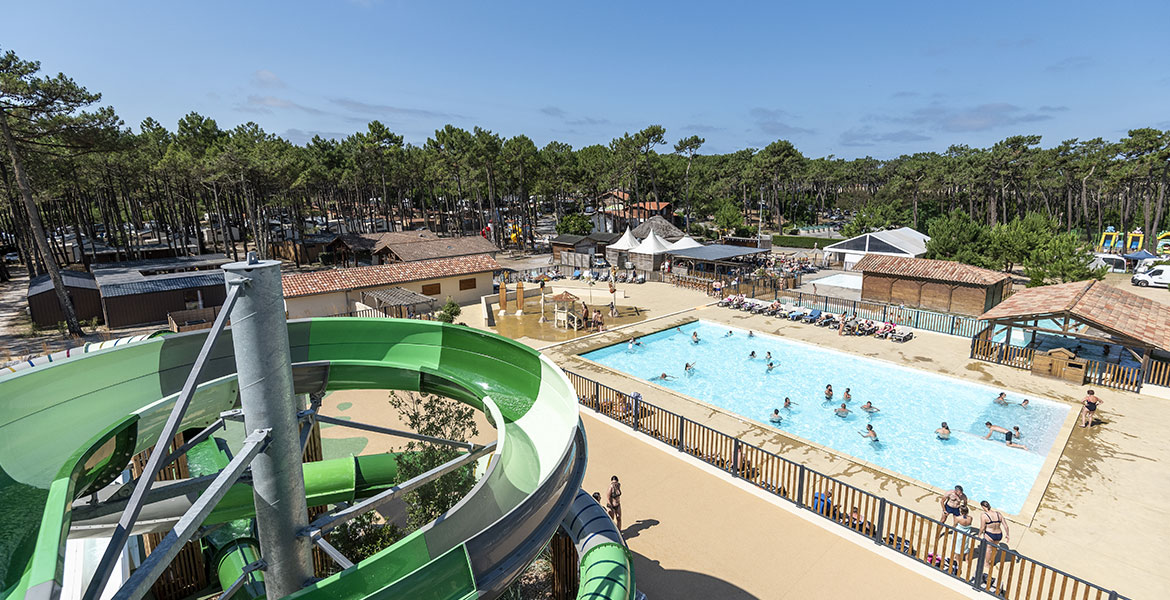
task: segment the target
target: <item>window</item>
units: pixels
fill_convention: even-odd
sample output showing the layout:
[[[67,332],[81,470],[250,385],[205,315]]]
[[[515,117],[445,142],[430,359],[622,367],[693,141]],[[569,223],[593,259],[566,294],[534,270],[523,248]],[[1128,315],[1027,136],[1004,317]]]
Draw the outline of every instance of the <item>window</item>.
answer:
[[[466,279],[461,279],[459,282],[459,291],[469,290],[473,290],[477,287],[475,278],[468,278]]]
[[[441,292],[441,283],[433,283],[431,284],[424,284],[422,287],[422,294],[429,296],[438,296]]]

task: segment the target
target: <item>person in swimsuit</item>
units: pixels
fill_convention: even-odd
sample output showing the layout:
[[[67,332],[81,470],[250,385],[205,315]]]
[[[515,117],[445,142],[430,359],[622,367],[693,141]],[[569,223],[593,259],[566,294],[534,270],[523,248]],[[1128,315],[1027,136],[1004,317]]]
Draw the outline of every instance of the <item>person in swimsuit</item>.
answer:
[[[935,430],[936,435],[939,440],[947,440],[950,438],[951,432],[947,423],[948,422],[942,422],[940,428]]]
[[[1028,408],[1029,404],[1029,400],[1025,399],[1020,403],[1021,408]]]
[[[1018,426],[1013,426],[1012,431],[1013,437],[1016,439],[1020,439],[1022,438],[1022,434]]]
[[[1008,447],[1027,450],[1027,448],[1025,445],[1014,442],[1013,439],[1015,436],[1015,432],[1011,431],[1006,431],[1004,435],[1005,435],[1005,443]],[[1018,432],[1018,427],[1016,427],[1014,431]]]
[[[667,381],[674,379],[674,377],[664,372],[665,373],[662,373],[657,377],[655,379]]]
[[[957,523],[961,508],[967,506],[968,500],[961,485],[956,485],[953,490],[944,495],[939,499],[944,511],[940,520],[945,525],[948,517],[949,516],[954,516]]]
[[[607,508],[609,515],[614,521],[619,531],[621,530],[621,518],[622,518],[620,498],[622,494],[620,483],[617,476],[614,474],[611,478],[611,484],[607,496]]]
[[[769,417],[770,422],[778,424],[783,420],[780,414],[779,409],[774,409],[773,414]]]
[[[701,341],[698,335],[697,331],[692,333],[692,343],[697,344]]]
[[[873,413],[880,412],[880,409],[872,405],[872,402],[868,401],[860,408],[864,411],[868,413]]]
[[[768,352],[766,352],[765,360],[771,361],[772,360],[772,356],[769,350]]]
[[[851,412],[846,406],[846,404],[842,403],[839,408],[835,409],[836,416],[844,418],[848,416]]]
[[[694,371],[696,363],[685,363],[684,372],[688,374],[690,374]]]
[[[755,359],[756,357],[757,356],[755,350],[751,351],[749,355],[749,359]]]
[[[752,338],[754,337],[754,332],[750,330],[747,337]]]
[[[1008,405],[1009,403],[1006,398],[1006,393],[1001,392],[994,400],[994,403],[998,405]]]
[[[867,424],[865,432],[859,432],[862,437],[870,438],[872,442],[878,442],[879,440],[875,430],[871,424]]]
[[[1006,547],[1010,540],[1010,534],[1007,523],[1000,512],[993,510],[988,501],[979,502],[984,511],[981,517],[980,533],[982,538],[992,543],[986,546],[984,564],[991,567],[991,553],[996,546],[1001,544]]]
[[[825,399],[828,400],[832,400],[834,393],[833,395],[833,390],[831,384],[830,384],[826,386],[825,393]]]
[[[843,400],[847,402],[852,400],[852,397],[850,392],[850,388],[846,388],[846,389],[843,395]]]
[[[771,372],[774,369],[775,365],[773,362],[768,362],[767,367],[767,372]]]
[[[970,550],[973,543],[973,536],[977,535],[978,529],[973,524],[973,517],[970,515],[968,506],[965,504],[959,508],[961,514],[955,517],[955,526],[961,533],[966,534],[962,537],[962,541],[960,555],[965,557]]]
[[[1081,412],[1081,416],[1082,420],[1081,427],[1084,428],[1091,425],[1097,409],[1103,401],[1095,395],[1094,390],[1088,390],[1086,397],[1082,399],[1083,408]]]
[[[731,337],[734,335],[732,330],[728,330],[726,334],[725,333],[725,337]]]
[[[784,402],[783,408],[789,410],[791,409],[791,405],[794,404],[790,399],[789,397],[785,397]]]
[[[592,495],[593,499],[600,505],[602,501],[600,492],[594,492]]]
[[[989,421],[984,423],[988,430],[987,434],[984,437],[984,439],[990,439],[993,433],[1002,433],[1006,434],[1010,432],[1005,428],[1000,426],[994,425]]]

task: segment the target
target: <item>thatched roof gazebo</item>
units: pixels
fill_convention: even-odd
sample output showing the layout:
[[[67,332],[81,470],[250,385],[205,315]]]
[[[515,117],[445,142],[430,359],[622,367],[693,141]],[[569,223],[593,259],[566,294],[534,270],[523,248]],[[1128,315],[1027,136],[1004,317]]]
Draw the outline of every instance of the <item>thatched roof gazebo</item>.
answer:
[[[633,235],[640,239],[645,239],[652,232],[670,242],[677,241],[685,236],[684,232],[659,215],[654,215],[641,224],[633,230]]]

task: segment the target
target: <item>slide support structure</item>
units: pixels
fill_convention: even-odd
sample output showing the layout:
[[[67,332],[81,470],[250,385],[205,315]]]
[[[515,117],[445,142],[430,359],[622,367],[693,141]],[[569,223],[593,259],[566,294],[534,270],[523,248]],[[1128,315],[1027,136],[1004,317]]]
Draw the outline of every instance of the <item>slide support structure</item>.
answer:
[[[270,443],[252,464],[255,511],[259,541],[266,564],[265,585],[269,597],[282,598],[300,590],[313,576],[310,541],[297,534],[309,524],[302,465],[297,408],[294,392],[289,341],[284,309],[279,261],[258,261],[251,252],[246,261],[223,265],[226,286],[240,286],[239,298],[231,312],[232,334],[240,396],[246,431],[271,430]]]

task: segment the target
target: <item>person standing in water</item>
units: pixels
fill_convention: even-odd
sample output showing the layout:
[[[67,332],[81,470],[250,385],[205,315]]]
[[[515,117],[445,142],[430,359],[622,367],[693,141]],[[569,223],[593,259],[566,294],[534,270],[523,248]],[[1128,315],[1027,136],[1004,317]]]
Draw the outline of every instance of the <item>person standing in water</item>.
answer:
[[[775,409],[769,419],[773,423],[778,424],[783,420],[780,414],[779,409]]]
[[[940,428],[935,430],[936,435],[939,440],[947,440],[950,438],[951,432],[947,423],[948,422],[942,422]]]
[[[832,400],[834,393],[831,384],[826,386],[824,394],[826,401]]]
[[[839,408],[835,409],[836,416],[844,418],[848,416],[851,412],[846,406],[846,404],[842,403]]]
[[[871,424],[866,424],[866,430],[862,432],[859,432],[862,437],[870,438],[871,442],[879,442],[876,432]]]

